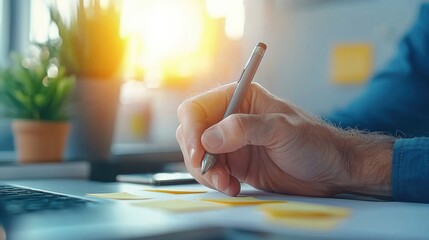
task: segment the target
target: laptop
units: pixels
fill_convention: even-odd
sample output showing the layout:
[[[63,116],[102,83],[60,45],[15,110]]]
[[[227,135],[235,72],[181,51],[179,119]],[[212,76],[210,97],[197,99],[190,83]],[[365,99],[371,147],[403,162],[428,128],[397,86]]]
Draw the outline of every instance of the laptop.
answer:
[[[131,204],[117,201],[98,199],[87,197],[87,193],[98,193],[128,191],[126,192],[142,190],[142,186],[123,183],[106,183],[81,180],[53,179],[49,180],[23,180],[0,182],[0,239],[143,239],[231,239],[225,235],[225,229],[207,224],[202,221],[191,221],[180,216],[151,209],[136,207]]]
[[[97,239],[173,239],[199,239],[223,239],[224,229],[199,221],[189,221],[177,216],[173,217],[168,213],[140,207],[136,207],[128,202],[89,197],[87,193],[135,192],[142,191],[143,185],[125,183],[88,181],[89,170],[88,163],[83,162],[67,163],[58,164],[40,164],[24,167],[5,164],[0,164],[0,239]],[[32,179],[21,179],[25,176]],[[158,159],[152,153],[150,156]],[[167,157],[173,154],[166,154]],[[118,154],[115,158],[120,158]]]

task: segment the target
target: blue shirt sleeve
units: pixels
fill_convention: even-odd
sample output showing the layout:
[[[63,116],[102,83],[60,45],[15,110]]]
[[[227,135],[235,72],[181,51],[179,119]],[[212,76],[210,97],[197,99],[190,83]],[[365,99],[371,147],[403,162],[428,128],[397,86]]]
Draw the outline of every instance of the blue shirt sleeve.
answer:
[[[400,139],[395,142],[392,166],[392,196],[394,200],[401,201],[407,201],[429,203],[429,138],[415,138],[411,139]]]
[[[326,117],[328,121],[339,127],[381,132],[406,138],[397,140],[394,146],[392,164],[392,194],[393,200],[402,201],[422,202],[429,203],[429,4],[423,4],[418,18],[414,25],[401,41],[396,55],[388,65],[371,79],[364,93],[347,107]]]

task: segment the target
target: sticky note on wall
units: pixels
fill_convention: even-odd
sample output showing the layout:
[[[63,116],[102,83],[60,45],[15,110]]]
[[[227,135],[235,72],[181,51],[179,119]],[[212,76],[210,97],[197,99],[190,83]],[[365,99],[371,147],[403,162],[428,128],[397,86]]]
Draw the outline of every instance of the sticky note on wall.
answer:
[[[372,44],[368,43],[343,43],[334,45],[332,49],[331,62],[331,79],[333,83],[340,84],[361,84],[365,82],[370,76],[372,72],[373,66],[373,49]]]

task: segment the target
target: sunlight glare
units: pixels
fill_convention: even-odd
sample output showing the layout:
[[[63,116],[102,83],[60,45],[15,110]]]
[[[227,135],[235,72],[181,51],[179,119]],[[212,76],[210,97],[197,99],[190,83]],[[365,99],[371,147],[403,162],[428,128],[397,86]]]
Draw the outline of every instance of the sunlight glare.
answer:
[[[224,18],[227,14],[228,5],[229,1],[227,0],[206,0],[206,6],[207,12],[209,17],[214,18]]]
[[[245,12],[243,0],[230,0],[229,3],[229,8],[227,12],[225,24],[225,32],[227,36],[228,37],[233,40],[237,40],[242,38],[244,30],[245,18]]]
[[[197,69],[192,67],[192,61],[197,61],[195,57],[201,49],[202,41],[204,18],[204,9],[200,1],[195,0],[181,1],[135,1],[130,0],[124,2],[124,12],[128,13],[123,15],[123,27],[125,34],[129,34],[133,35],[134,42],[131,47],[135,49],[130,51],[130,57],[136,61],[136,67],[141,67],[144,72],[145,78],[159,78],[174,77],[174,75],[181,77],[190,77]]]

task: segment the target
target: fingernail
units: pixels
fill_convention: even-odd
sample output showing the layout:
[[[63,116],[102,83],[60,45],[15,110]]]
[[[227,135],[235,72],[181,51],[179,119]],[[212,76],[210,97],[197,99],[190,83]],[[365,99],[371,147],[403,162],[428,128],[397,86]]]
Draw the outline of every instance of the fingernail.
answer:
[[[214,173],[213,175],[212,173],[211,180],[211,181],[213,185],[216,189],[219,189],[219,173]]]
[[[205,142],[209,147],[214,149],[220,147],[223,143],[223,136],[222,134],[217,127],[215,127],[208,129],[205,133],[204,131],[203,137]]]

